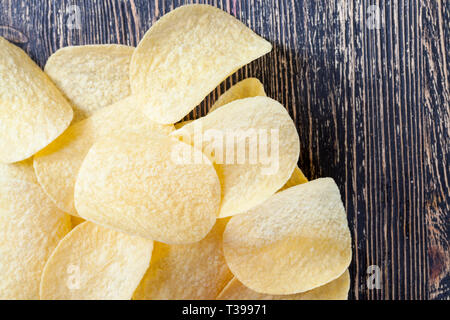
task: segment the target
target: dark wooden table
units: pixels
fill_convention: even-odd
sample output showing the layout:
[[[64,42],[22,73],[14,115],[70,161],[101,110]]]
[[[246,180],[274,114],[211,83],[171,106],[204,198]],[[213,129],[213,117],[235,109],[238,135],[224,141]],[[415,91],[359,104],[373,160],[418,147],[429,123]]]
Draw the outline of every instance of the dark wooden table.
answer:
[[[301,140],[301,154],[299,164],[309,178],[331,176],[338,182],[346,208],[353,239],[354,258],[351,267],[352,281],[350,299],[450,299],[450,237],[449,158],[450,150],[449,127],[450,1],[415,0],[369,1],[331,0],[288,0],[246,1],[225,0],[221,1],[206,1],[232,14],[274,44],[274,50],[270,54],[242,69],[225,82],[189,116],[194,117],[204,114],[217,96],[237,80],[250,76],[258,77],[264,84],[267,94],[285,105],[295,120]],[[39,65],[43,66],[49,55],[62,46],[107,43],[121,43],[135,46],[148,28],[161,16],[186,1],[129,0],[86,1],[18,0],[0,0],[0,34],[24,48]],[[367,288],[367,269],[373,265],[380,267],[380,288]]]

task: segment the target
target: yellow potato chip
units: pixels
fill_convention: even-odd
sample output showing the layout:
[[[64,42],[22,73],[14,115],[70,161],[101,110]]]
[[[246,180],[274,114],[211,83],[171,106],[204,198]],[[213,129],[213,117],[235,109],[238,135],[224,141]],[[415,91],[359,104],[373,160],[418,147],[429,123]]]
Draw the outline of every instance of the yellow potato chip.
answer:
[[[319,287],[305,292],[288,295],[271,295],[258,293],[246,287],[234,277],[227,285],[219,295],[216,300],[347,300],[350,286],[350,277],[347,269],[339,278]]]
[[[62,212],[54,205],[37,184],[19,180],[3,179],[0,184],[0,299],[39,299],[39,285],[42,271],[49,256],[58,243],[70,229],[70,217]]]
[[[276,194],[267,201],[243,214],[232,217],[224,233],[224,253],[228,266],[235,276],[246,286],[255,291],[274,295],[299,293],[319,287],[339,277],[349,266],[351,259],[351,238],[347,223],[346,215],[337,186],[332,178],[322,178],[290,188]]]
[[[247,78],[237,83],[220,96],[210,109],[209,112],[211,112],[222,106],[234,101],[237,100],[249,97],[262,96],[266,96],[263,84],[256,78]],[[290,178],[286,183],[279,191],[283,190],[296,185],[308,182],[302,171],[297,167],[296,167]],[[193,121],[185,121],[175,125],[175,129],[179,129],[188,123]]]
[[[291,187],[301,184],[307,183],[309,181],[308,180],[304,175],[302,171],[300,170],[298,166],[294,169],[294,170],[291,176],[284,186],[278,191],[282,191]]]
[[[180,141],[145,130],[140,130],[116,136],[106,137],[98,140],[90,150],[80,169],[75,188],[75,205],[78,213],[84,219],[131,234],[170,244],[179,244],[196,242],[205,237],[214,225],[220,204],[220,183],[213,166],[201,152]],[[202,159],[202,163],[197,164],[176,156],[178,151],[182,154],[188,152]]]
[[[193,122],[193,120],[185,120],[187,121],[182,121],[175,124],[174,125],[175,129],[179,129],[183,127],[185,125],[189,123]]]
[[[96,111],[105,106],[110,105],[123,99],[130,95],[129,66],[134,49],[133,47],[115,44],[107,44],[105,45],[95,45],[71,46],[60,49],[50,56],[45,66],[44,70],[57,86],[65,95],[72,104],[74,112],[74,123],[91,116]]]
[[[230,88],[223,94],[220,96],[210,109],[209,112],[211,112],[224,105],[236,100],[250,97],[261,96],[266,96],[263,84],[256,78],[247,78],[237,83]]]
[[[33,162],[32,158],[30,158],[19,162],[8,164],[0,163],[0,179],[13,179],[22,180],[38,184],[37,179],[33,167]]]
[[[130,236],[123,233],[102,227],[88,221],[79,225],[64,237],[53,252],[45,265],[40,286],[40,299],[45,300],[129,300],[149,265],[152,253],[153,244],[151,240]]]
[[[172,133],[172,135],[200,149],[214,160],[222,188],[222,202],[220,212],[220,217],[224,217],[242,213],[263,202],[283,186],[291,175],[296,165],[299,155],[299,138],[294,124],[288,113],[282,105],[275,100],[265,97],[253,97],[234,101],[195,121],[186,125]]]
[[[168,124],[179,121],[192,110],[216,87],[231,74],[243,66],[269,52],[272,48],[271,44],[256,34],[235,18],[223,11],[208,5],[186,5],[173,10],[155,23],[145,35],[134,52],[130,67],[131,90],[138,98],[148,117],[156,122]]]
[[[262,96],[266,96],[263,85],[257,78],[248,78],[239,82],[234,85],[223,94],[221,95],[210,109],[209,112],[211,112],[222,106],[234,101],[237,100],[249,97]],[[290,178],[286,183],[279,191],[283,190],[296,185],[308,182],[302,171],[297,167],[296,167]],[[188,123],[193,121],[185,121],[175,124],[175,129],[179,129]]]
[[[62,210],[72,215],[78,215],[74,206],[73,196],[75,183],[78,172],[83,160],[93,143],[99,138],[115,134],[124,127],[131,128],[139,128],[164,134],[168,134],[174,130],[173,126],[161,125],[151,121],[146,118],[139,109],[131,96],[110,106],[104,108],[100,110],[91,117],[75,124],[69,127],[62,135],[46,148],[34,156],[34,166],[38,181],[48,195],[57,205]]]
[[[0,162],[11,163],[27,159],[53,141],[69,126],[73,116],[73,112],[69,103],[62,94],[39,67],[23,51],[0,36],[0,158]]]
[[[228,219],[218,219],[215,226],[205,238],[198,242],[192,244],[180,245],[169,245],[162,243],[155,243],[155,245],[150,266],[140,284],[134,294],[134,299],[139,300],[198,300],[205,299],[210,300],[214,299],[230,280],[233,277],[226,264],[222,248],[222,236]]]

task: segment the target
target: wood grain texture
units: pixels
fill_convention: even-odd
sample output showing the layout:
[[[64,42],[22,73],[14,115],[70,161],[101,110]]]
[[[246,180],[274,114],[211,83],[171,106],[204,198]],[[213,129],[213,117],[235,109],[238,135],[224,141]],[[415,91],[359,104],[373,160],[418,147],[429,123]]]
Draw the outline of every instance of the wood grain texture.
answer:
[[[352,232],[354,257],[351,267],[352,284],[350,298],[359,299],[450,299],[450,237],[449,160],[450,148],[449,125],[450,1],[412,0],[333,1],[281,0],[257,1],[216,0],[199,2],[212,4],[230,13],[274,44],[274,50],[270,54],[243,68],[219,86],[188,118],[194,118],[204,114],[220,93],[237,81],[249,76],[256,76],[264,83],[267,94],[285,105],[295,121],[301,140],[301,153],[299,164],[309,178],[332,176],[340,186]],[[16,0],[0,0],[0,34],[23,47],[39,65],[43,66],[51,53],[64,46],[100,43],[117,43],[136,45],[150,26],[164,14],[187,1],[129,0],[86,1]],[[366,285],[366,269],[372,265],[380,266],[382,276],[380,289],[368,289]],[[377,7],[380,11],[380,28],[372,28]],[[71,29],[79,16],[79,29]]]

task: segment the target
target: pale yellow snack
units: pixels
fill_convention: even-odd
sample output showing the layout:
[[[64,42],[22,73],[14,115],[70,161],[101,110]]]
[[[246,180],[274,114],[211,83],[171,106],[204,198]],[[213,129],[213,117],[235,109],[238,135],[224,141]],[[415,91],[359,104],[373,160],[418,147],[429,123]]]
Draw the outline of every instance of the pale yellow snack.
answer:
[[[261,96],[266,96],[263,84],[256,78],[247,78],[237,83],[230,88],[224,93],[220,96],[210,109],[209,112],[213,112],[215,110],[220,107],[236,100],[250,97]],[[302,171],[296,166],[290,178],[286,183],[279,191],[283,190],[296,185],[308,182]],[[193,121],[185,121],[175,125],[175,129],[179,129],[188,123]]]
[[[0,37],[0,162],[11,163],[25,160],[46,146],[55,139],[69,126],[73,116],[73,112],[69,103],[47,76],[28,56],[23,50]]]
[[[80,167],[84,158],[96,139],[118,133],[124,128],[137,129],[141,128],[145,130],[164,134],[168,134],[174,130],[173,126],[161,125],[151,121],[145,117],[139,109],[132,97],[127,98],[100,110],[91,117],[75,124],[69,127],[62,135],[46,148],[34,156],[34,166],[37,178],[39,182],[47,194],[57,205],[62,210],[72,215],[79,216],[75,209],[73,200],[75,182]]]
[[[210,300],[214,299],[230,280],[233,277],[226,264],[222,248],[222,236],[228,219],[218,219],[215,226],[205,238],[198,242],[192,244],[182,245],[170,245],[156,242],[150,266],[140,284],[134,294],[134,299],[139,300],[199,300],[203,299]]]
[[[89,151],[80,169],[75,188],[75,205],[78,213],[84,219],[131,234],[170,244],[194,243],[205,237],[214,225],[220,204],[220,183],[213,166],[201,152],[184,143],[168,137],[144,130],[140,130],[116,136],[106,137],[98,140]],[[181,152],[189,152],[203,159],[202,163],[178,162],[173,153],[177,150]]]
[[[284,186],[278,191],[282,191],[291,187],[308,182],[308,180],[298,166],[294,169],[294,170],[291,176]]]
[[[172,133],[172,135],[200,149],[215,162],[215,166],[221,182],[222,192],[222,202],[219,217],[225,217],[242,213],[266,200],[284,185],[291,175],[296,165],[299,155],[299,138],[294,124],[285,108],[275,100],[265,97],[253,97],[234,101],[195,121],[186,125]]]
[[[39,299],[39,285],[42,271],[47,260],[54,248],[70,229],[70,217],[62,212],[54,205],[37,184],[15,179],[1,179],[0,184],[0,299]]]
[[[38,184],[37,179],[33,167],[33,162],[32,158],[30,158],[19,162],[8,164],[0,163],[0,179],[13,179],[22,180]]]
[[[211,112],[224,105],[236,100],[250,97],[261,96],[266,96],[263,84],[256,78],[247,78],[235,84],[219,97],[210,109],[209,112]]]
[[[130,68],[131,91],[138,97],[138,101],[142,104],[148,117],[156,122],[168,124],[178,122],[193,109],[215,88],[231,74],[243,66],[269,52],[272,47],[270,43],[257,35],[242,23],[227,13],[221,10],[208,5],[195,5],[181,6],[162,17],[148,31],[140,42],[133,55]]]
[[[88,221],[79,225],[64,237],[53,252],[45,265],[40,286],[40,299],[45,300],[129,300],[149,265],[151,259],[153,244],[151,240],[130,236],[123,233],[102,227]]]
[[[71,103],[74,111],[74,122],[79,121],[91,116],[95,111],[119,101],[125,98],[131,94],[129,76],[129,66],[134,49],[134,47],[116,44],[106,44],[104,45],[95,45],[73,46],[65,47],[58,50],[49,57],[44,69],[56,85],[65,95]]]
[[[276,194],[260,205],[243,214],[232,217],[224,233],[224,252],[227,263],[231,271],[244,285],[257,292],[276,295],[301,293],[319,287],[339,277],[349,266],[351,259],[351,238],[344,209],[338,188],[332,178],[323,178],[292,187]]]
[[[246,287],[238,280],[234,277],[217,297],[217,300],[347,300],[350,286],[350,278],[348,270],[347,270],[337,279],[317,288],[302,293],[287,295],[271,295],[258,293]]]

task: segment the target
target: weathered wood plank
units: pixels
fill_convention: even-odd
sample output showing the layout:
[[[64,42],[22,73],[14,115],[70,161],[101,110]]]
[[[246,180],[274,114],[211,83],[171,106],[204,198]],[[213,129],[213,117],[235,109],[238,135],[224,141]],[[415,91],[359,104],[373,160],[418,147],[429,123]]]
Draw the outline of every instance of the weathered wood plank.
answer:
[[[423,1],[422,6],[423,43],[421,48],[423,55],[423,98],[422,136],[424,148],[425,179],[428,179],[423,201],[426,216],[427,228],[429,276],[429,293],[431,298],[442,299],[450,299],[450,214],[450,201],[449,197],[450,191],[449,177],[450,133],[450,80],[449,76],[450,68],[450,45],[450,3],[446,1],[431,2]]]

